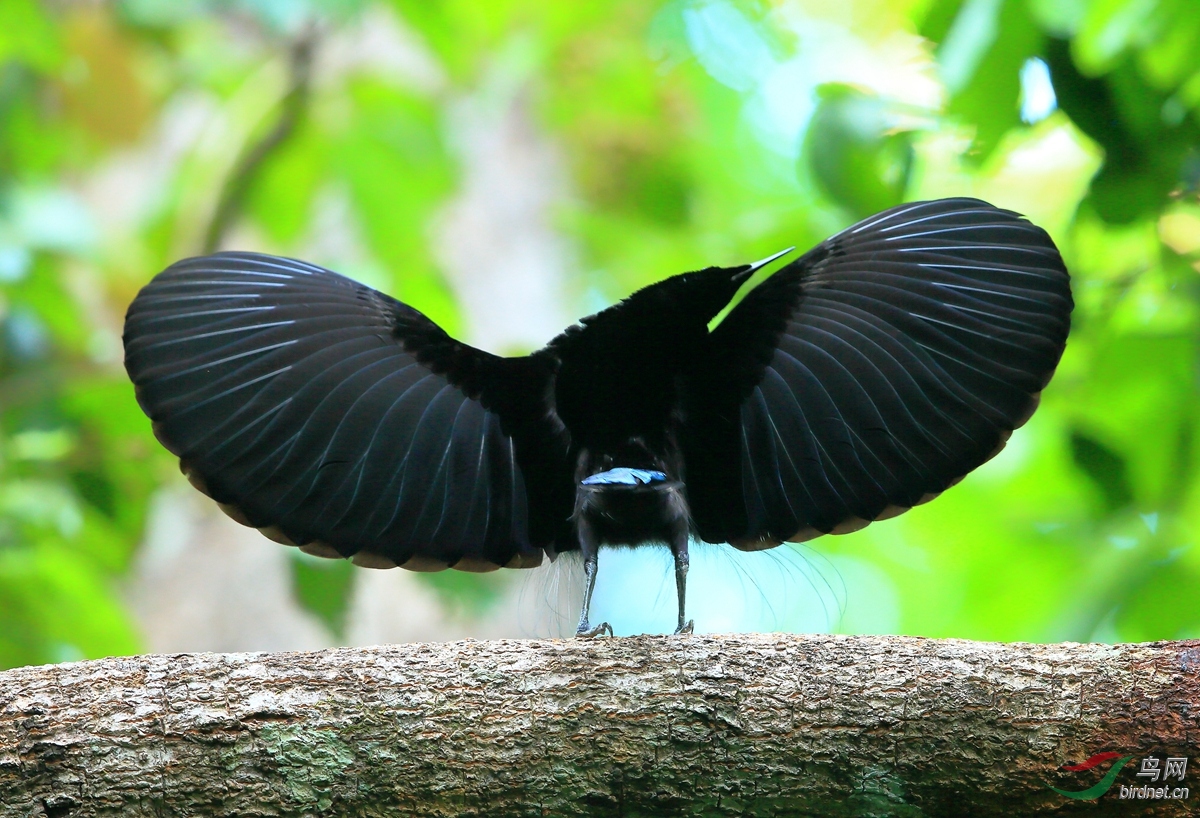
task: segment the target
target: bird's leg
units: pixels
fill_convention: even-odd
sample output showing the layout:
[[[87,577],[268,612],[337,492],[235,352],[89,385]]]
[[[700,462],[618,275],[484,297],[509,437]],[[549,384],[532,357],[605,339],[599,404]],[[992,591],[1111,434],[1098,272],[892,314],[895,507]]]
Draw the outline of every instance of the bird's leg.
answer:
[[[579,518],[577,526],[581,550],[584,559],[585,585],[584,597],[576,636],[582,638],[591,638],[605,633],[609,636],[613,636],[612,628],[606,621],[594,626],[589,626],[589,611],[596,578],[597,568],[598,544],[592,528],[584,519]]]
[[[678,604],[678,623],[674,634],[692,634],[694,622],[685,618],[686,578],[690,562],[688,548],[688,531],[684,529],[677,533],[672,544],[672,550],[674,559]]]

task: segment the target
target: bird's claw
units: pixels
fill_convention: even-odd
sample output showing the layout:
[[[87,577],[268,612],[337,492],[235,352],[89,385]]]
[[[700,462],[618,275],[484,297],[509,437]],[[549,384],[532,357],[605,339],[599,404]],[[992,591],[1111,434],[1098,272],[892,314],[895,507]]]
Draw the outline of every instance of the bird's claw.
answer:
[[[690,620],[678,627],[674,632],[677,635],[689,635],[693,633],[694,624],[694,620]]]
[[[576,638],[585,638],[590,639],[606,633],[610,637],[614,637],[614,633],[610,625],[606,621],[594,626],[589,629],[581,627],[577,630]]]

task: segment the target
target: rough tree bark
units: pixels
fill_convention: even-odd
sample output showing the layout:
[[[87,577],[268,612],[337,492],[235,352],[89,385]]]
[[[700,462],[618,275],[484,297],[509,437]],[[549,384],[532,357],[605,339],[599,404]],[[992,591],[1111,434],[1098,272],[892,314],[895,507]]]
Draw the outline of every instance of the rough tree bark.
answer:
[[[190,815],[696,815],[977,816],[1197,814],[1200,796],[1169,802],[1118,800],[1118,785],[1097,801],[1072,801],[1047,786],[1080,791],[1100,780],[1108,764],[1075,774],[1058,769],[1106,750],[1134,756],[1116,781],[1132,787],[1148,783],[1135,775],[1143,756],[1184,756],[1200,767],[1200,641],[1129,645],[1001,644],[895,637],[757,635],[415,644],[306,653],[144,656],[15,669],[0,674],[0,816]],[[1200,772],[1189,768],[1182,785],[1200,784]]]

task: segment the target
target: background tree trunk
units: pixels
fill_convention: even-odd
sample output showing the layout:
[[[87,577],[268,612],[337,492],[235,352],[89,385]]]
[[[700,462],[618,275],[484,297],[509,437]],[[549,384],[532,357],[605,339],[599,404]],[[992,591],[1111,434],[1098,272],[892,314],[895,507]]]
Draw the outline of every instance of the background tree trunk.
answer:
[[[1000,644],[887,636],[770,635],[420,644],[303,653],[142,656],[17,669],[0,673],[0,816],[189,815],[638,815],[705,814],[907,816],[1086,814],[1195,815],[1200,791],[1186,801],[1119,801],[1119,787],[1150,783],[1136,774],[1143,756],[1183,756],[1200,766],[1200,641],[1141,644]],[[1059,770],[1104,750],[1134,757],[1099,801],[1072,801],[1047,786],[1079,791],[1099,782],[1112,763],[1074,774]],[[1200,775],[1191,767],[1181,787]]]

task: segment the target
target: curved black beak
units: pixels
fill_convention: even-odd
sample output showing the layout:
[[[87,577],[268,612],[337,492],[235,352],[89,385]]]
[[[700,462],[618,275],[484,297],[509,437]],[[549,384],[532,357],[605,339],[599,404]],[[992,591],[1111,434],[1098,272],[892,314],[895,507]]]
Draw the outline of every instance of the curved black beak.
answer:
[[[794,251],[794,246],[783,250],[761,260],[748,265],[742,270],[733,276],[734,281],[740,283],[750,277],[753,273],[780,258]]]

